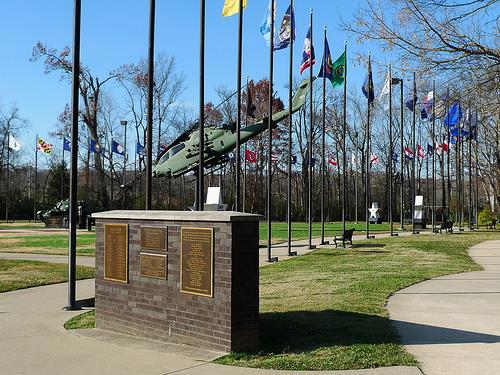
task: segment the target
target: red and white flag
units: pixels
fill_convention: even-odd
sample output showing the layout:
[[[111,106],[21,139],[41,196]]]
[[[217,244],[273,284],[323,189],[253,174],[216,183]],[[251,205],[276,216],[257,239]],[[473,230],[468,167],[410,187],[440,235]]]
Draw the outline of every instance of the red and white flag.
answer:
[[[380,160],[378,156],[374,154],[372,154],[370,158],[370,163],[373,164],[379,164],[380,162]]]
[[[414,158],[414,154],[409,147],[406,146],[404,150],[406,158],[410,159],[410,160]]]
[[[328,159],[328,164],[329,164],[335,167],[336,166],[338,166],[338,163],[334,160],[331,158]]]
[[[246,161],[247,161],[251,163],[256,163],[257,161],[257,153],[250,150],[245,150],[245,157]]]
[[[425,158],[425,150],[419,145],[418,144],[417,150],[418,156],[421,158]]]

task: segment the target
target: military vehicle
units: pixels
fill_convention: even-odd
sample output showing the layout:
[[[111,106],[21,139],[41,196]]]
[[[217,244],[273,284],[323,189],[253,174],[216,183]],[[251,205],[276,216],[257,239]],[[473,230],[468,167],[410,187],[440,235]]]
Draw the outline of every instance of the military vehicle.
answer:
[[[192,128],[185,132],[172,143],[164,152],[160,154],[156,163],[153,167],[153,176],[170,178],[175,177],[179,177],[191,171],[196,171],[199,163],[199,126],[197,122]],[[220,126],[205,126],[205,166],[208,168],[219,163],[222,157],[232,151],[236,145],[236,127],[234,122]],[[268,118],[264,118],[255,123],[242,128],[240,134],[240,139],[241,145],[245,143],[268,129]],[[300,85],[292,100],[292,113],[298,111],[305,103],[307,95],[309,91],[309,79],[305,79]],[[279,122],[288,117],[289,113],[289,108],[276,113],[272,117],[272,125],[274,129]]]
[[[44,223],[46,228],[68,228],[69,222],[69,210],[70,200],[64,200],[59,202],[51,209],[47,211],[37,211],[37,217]],[[86,218],[90,213],[83,201],[78,201],[78,227],[83,230],[86,226]]]

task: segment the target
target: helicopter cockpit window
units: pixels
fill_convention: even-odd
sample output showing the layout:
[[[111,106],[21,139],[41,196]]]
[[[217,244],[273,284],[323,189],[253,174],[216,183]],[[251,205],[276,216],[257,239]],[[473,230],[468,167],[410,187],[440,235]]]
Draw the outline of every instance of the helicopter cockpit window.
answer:
[[[170,151],[169,153],[169,151],[167,152],[163,155],[162,155],[160,159],[160,163],[162,163],[166,162],[169,158]]]
[[[180,151],[184,148],[185,148],[185,144],[184,143],[180,143],[182,144],[177,145],[172,148],[170,152],[171,152],[172,156],[179,152]]]

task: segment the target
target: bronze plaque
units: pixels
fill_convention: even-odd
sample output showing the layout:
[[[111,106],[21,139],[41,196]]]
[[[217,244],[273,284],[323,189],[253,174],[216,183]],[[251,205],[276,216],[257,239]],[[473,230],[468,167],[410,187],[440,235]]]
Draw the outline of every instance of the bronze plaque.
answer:
[[[128,224],[104,224],[104,279],[109,280],[126,283],[128,282]]]
[[[140,266],[141,276],[145,277],[161,279],[167,279],[167,256],[160,254],[140,253]]]
[[[167,232],[165,227],[150,227],[143,226],[141,229],[141,249],[158,250],[166,250],[166,234]]]
[[[209,297],[213,297],[213,245],[214,241],[213,228],[198,228],[186,227],[181,229],[181,273],[180,277],[181,285],[181,292]]]

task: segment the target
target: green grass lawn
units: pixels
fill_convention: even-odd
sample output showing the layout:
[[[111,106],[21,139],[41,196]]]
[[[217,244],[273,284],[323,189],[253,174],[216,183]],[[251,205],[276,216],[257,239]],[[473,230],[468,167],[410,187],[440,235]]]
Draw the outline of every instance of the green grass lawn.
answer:
[[[304,256],[260,268],[261,351],[257,353],[233,353],[218,359],[216,363],[240,366],[289,370],[340,370],[402,365],[415,365],[417,360],[402,347],[389,320],[385,304],[391,294],[415,283],[441,275],[481,269],[467,254],[467,249],[473,245],[489,239],[500,239],[500,232],[485,231],[477,233],[470,232],[448,235],[421,235],[413,237],[397,237],[355,242],[355,247],[351,249],[321,249]]]
[[[68,233],[60,233],[62,234],[38,235],[31,234],[23,235],[6,236],[0,237],[0,252],[15,252],[39,254],[66,255],[68,250]],[[95,233],[77,233],[77,255],[86,255],[93,256],[95,252]]]
[[[64,264],[55,264],[46,262],[32,261],[0,259],[0,293],[10,291],[38,286],[63,282],[67,281],[68,266]],[[94,277],[94,268],[77,266],[77,279],[86,279]]]
[[[23,220],[21,221],[16,221],[7,223],[5,222],[0,222],[0,230],[5,229],[41,229],[45,227],[44,223],[40,222],[36,222],[32,221]]]
[[[75,316],[67,321],[64,325],[64,328],[69,329],[82,329],[95,328],[95,310],[91,310],[79,315]]]
[[[272,222],[272,234],[273,242],[282,242],[287,241],[288,237],[287,222]],[[292,240],[308,239],[308,223],[304,222],[296,222],[292,224]],[[341,234],[342,230],[342,222],[329,222],[325,224],[325,233],[326,237]],[[390,227],[388,223],[384,223],[382,224],[370,225],[370,232],[386,232],[390,231]],[[346,229],[354,228],[357,233],[365,230],[365,222],[358,222],[358,224],[347,222],[346,225]],[[267,240],[267,222],[260,222],[260,240],[266,242]],[[319,237],[321,234],[321,222],[314,222],[312,226],[312,231],[313,237]],[[399,223],[394,223],[394,230],[399,229]]]

